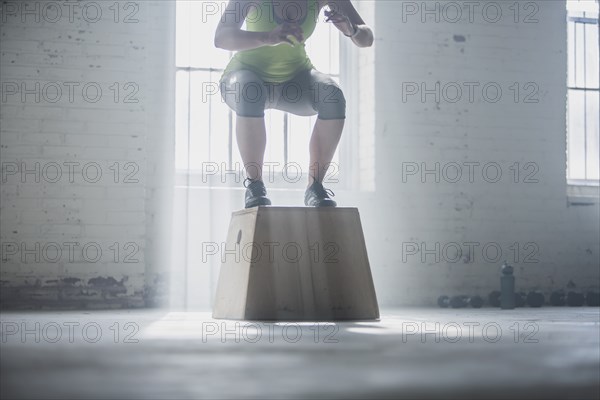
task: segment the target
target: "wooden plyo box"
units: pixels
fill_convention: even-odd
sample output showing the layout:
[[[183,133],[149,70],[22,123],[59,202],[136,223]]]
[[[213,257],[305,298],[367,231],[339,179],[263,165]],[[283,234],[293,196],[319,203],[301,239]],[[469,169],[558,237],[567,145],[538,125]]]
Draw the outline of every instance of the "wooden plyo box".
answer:
[[[379,319],[379,311],[358,210],[354,208],[269,207],[252,208],[233,212],[226,241],[221,253],[222,260],[212,317],[219,319],[253,320],[304,321],[366,320]]]

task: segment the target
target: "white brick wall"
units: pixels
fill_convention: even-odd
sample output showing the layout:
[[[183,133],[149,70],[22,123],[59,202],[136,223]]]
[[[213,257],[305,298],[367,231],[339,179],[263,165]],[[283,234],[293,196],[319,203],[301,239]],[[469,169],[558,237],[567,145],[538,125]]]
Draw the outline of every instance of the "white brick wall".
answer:
[[[420,12],[425,4],[431,10],[438,3],[442,11],[450,2],[421,2],[377,1],[375,22],[376,188],[373,207],[367,203],[361,209],[380,302],[385,305],[414,304],[433,304],[440,294],[486,294],[499,287],[499,267],[505,259],[516,266],[517,287],[522,290],[539,289],[546,291],[563,288],[570,280],[582,289],[599,287],[599,204],[588,206],[568,206],[565,166],[566,36],[565,4],[561,1],[519,2],[520,13],[515,24],[514,2],[476,1],[472,24],[467,16],[457,23],[446,22],[455,16],[441,11],[439,24],[429,15],[423,23]],[[464,179],[455,184],[443,179],[437,184],[430,175],[424,184],[417,175],[402,179],[403,163],[409,162],[444,165],[469,161],[486,164],[495,161],[502,167],[503,177],[498,183],[487,183],[480,173],[473,184]],[[473,103],[464,100],[453,103],[443,98],[437,105],[432,94],[423,103],[418,95],[402,100],[403,82],[414,82],[432,88],[438,80],[443,84],[450,82],[496,82],[503,88],[503,97],[496,103],[487,102],[480,94]],[[402,246],[415,242],[430,247],[473,242],[497,244],[504,254],[497,262],[475,251],[475,261],[464,258],[453,263],[451,255],[436,262],[432,254],[421,262],[422,251],[403,257]],[[537,84],[539,103],[523,103],[527,82]],[[524,183],[527,162],[535,163],[537,183]],[[519,183],[512,182],[511,164],[520,163]],[[521,87],[519,102],[515,103],[510,87],[516,81]],[[497,4],[503,11],[503,17],[494,24],[492,10]],[[534,263],[525,263],[523,257],[534,251]],[[518,261],[510,245],[516,242],[520,248]],[[537,22],[524,24],[524,18],[532,13]],[[480,12],[488,6],[487,18]],[[466,2],[454,2],[464,7]]]
[[[341,153],[340,171],[354,171],[353,190],[341,190],[333,184],[339,206],[359,207],[380,306],[433,305],[440,294],[486,294],[499,288],[499,268],[504,259],[515,266],[518,290],[542,289],[545,293],[564,287],[571,279],[580,289],[599,288],[599,206],[568,206],[565,166],[566,28],[563,2],[536,2],[538,24],[524,24],[522,19],[534,10],[528,1],[519,3],[519,23],[515,23],[510,8],[515,2],[498,3],[506,16],[495,24],[479,16],[474,21],[422,23],[419,15],[402,22],[402,7],[425,2],[378,1],[361,3],[359,10],[376,35],[372,49],[358,49],[360,87],[356,87],[346,80],[344,90],[354,108],[348,109],[348,128],[343,139],[359,159]],[[188,261],[188,272],[179,271],[177,289],[178,300],[182,305],[187,295],[189,307],[209,309],[220,260],[210,257],[211,263],[201,263],[198,243],[224,240],[231,210],[240,209],[244,192],[195,188],[176,191],[180,210],[190,205],[190,213],[176,223],[179,235],[175,236],[178,269]],[[480,94],[474,103],[441,101],[437,105],[429,95],[423,104],[418,97],[402,102],[402,82],[425,82],[431,87],[437,82],[499,82],[505,94],[497,103],[486,102]],[[425,181],[411,175],[403,183],[402,162],[448,165],[452,163],[478,162],[480,166],[474,182]],[[269,190],[273,204],[301,205],[302,187],[297,192]],[[504,176],[498,183],[487,183],[481,173],[481,166],[491,162],[499,163]],[[413,243],[431,248],[440,243],[439,261],[429,254],[422,263],[422,250],[410,255],[407,247]],[[527,81],[538,85],[538,103],[523,103]],[[537,183],[525,183],[527,162],[535,162]],[[454,243],[461,245],[464,255],[454,262],[452,253],[442,254],[444,246],[451,250]],[[521,83],[520,102],[515,104],[509,87],[515,82]],[[503,255],[495,262],[491,254],[483,258],[482,248],[502,250]],[[513,183],[511,165],[519,163],[518,183]],[[472,255],[467,253],[472,242],[479,243]],[[210,230],[193,221],[210,221]],[[481,10],[488,2],[473,2]],[[369,152],[374,158],[370,168]]]
[[[505,14],[497,23],[487,22],[480,12],[459,22],[433,21],[430,15],[423,24],[418,10],[425,3],[433,9],[435,2],[407,2],[378,0],[371,16],[365,9],[364,16],[375,32],[375,47],[359,53],[362,73],[370,76],[358,90],[366,96],[373,84],[374,115],[365,109],[358,119],[360,137],[352,145],[360,147],[359,187],[368,191],[336,191],[340,206],[359,206],[380,305],[431,304],[439,294],[485,294],[498,287],[498,266],[505,259],[516,266],[517,285],[521,290],[562,288],[571,280],[581,288],[598,287],[599,253],[598,206],[568,206],[565,172],[566,25],[563,1],[520,2],[518,22],[514,23],[513,2],[497,2]],[[30,248],[56,242],[98,243],[108,257],[90,264],[79,253],[73,261],[22,263],[20,253],[8,255],[1,265],[2,305],[36,306],[41,305],[108,307],[151,305],[163,286],[160,282],[171,241],[176,245],[177,277],[177,304],[183,303],[182,296],[196,294],[192,307],[210,307],[210,287],[216,280],[218,265],[204,265],[199,257],[197,243],[224,237],[230,210],[240,208],[243,190],[230,192],[195,189],[177,196],[178,207],[190,206],[188,220],[175,220],[178,231],[170,236],[170,185],[173,138],[173,45],[174,1],[138,1],[137,23],[122,23],[123,16],[133,11],[120,1],[120,23],[114,23],[110,2],[98,1],[104,12],[101,22],[86,22],[77,12],[72,23],[67,18],[53,23],[8,15],[3,4],[0,40],[0,81],[44,85],[50,82],[96,82],[104,89],[100,102],[86,102],[78,90],[72,103],[66,98],[55,103],[12,94],[2,100],[0,154],[3,163],[32,163],[97,162],[105,173],[98,183],[87,183],[76,169],[75,182],[37,182],[11,175],[1,184],[1,243],[25,243]],[[430,88],[437,82],[498,82],[505,94],[496,104],[477,97],[474,103],[425,100],[415,95],[402,102],[403,82],[426,83]],[[499,163],[504,177],[497,183],[487,183],[479,173],[475,182],[422,181],[412,174],[403,182],[403,162],[447,165],[454,162]],[[435,261],[430,254],[421,262],[422,252],[406,255],[406,245],[424,243],[429,247],[480,242],[474,260],[463,255],[459,262]],[[536,83],[538,104],[514,103],[509,87],[519,81],[522,101],[526,82]],[[138,164],[137,183],[114,182],[111,167],[117,161],[123,174],[126,162]],[[482,258],[481,249],[486,242],[500,247],[504,254],[497,263]],[[295,193],[272,192],[272,199],[282,204],[299,204],[302,190]],[[524,164],[536,163],[538,183],[523,183]],[[126,82],[136,82],[138,103],[123,103]],[[511,181],[510,167],[517,161],[521,168],[518,184]],[[115,103],[109,85],[119,82],[120,101]],[[537,23],[522,22],[534,10],[528,4],[537,5]],[[119,242],[119,261],[114,263],[111,243]],[[123,259],[132,250],[138,263],[125,263]],[[522,262],[533,246],[535,263]],[[492,1],[469,3],[480,10]],[[519,249],[517,262],[511,247],[516,242]],[[140,248],[124,248],[131,241]],[[210,222],[210,229],[196,221]]]
[[[30,1],[2,3],[1,54],[2,110],[1,115],[1,155],[3,168],[1,221],[3,306],[35,306],[37,299],[53,298],[56,302],[44,305],[104,307],[138,306],[152,304],[162,289],[161,279],[168,257],[168,247],[163,245],[169,233],[168,217],[173,135],[172,131],[174,36],[174,3],[153,1],[136,2],[80,1],[73,4],[73,18],[69,18],[69,6],[64,2]],[[78,242],[73,261],[64,255],[55,262],[47,255],[38,262],[21,262],[22,244],[32,249],[38,242],[42,248],[52,242]],[[85,243],[97,243],[104,255],[98,262],[86,262],[79,249]],[[40,166],[40,176],[12,174],[12,167],[33,169],[37,162]],[[103,176],[95,183],[93,167],[84,178],[81,169],[84,164],[100,167]],[[37,94],[13,94],[14,84],[32,89],[39,85],[40,90]],[[62,166],[62,178],[53,183],[56,169],[48,168],[46,176],[42,172],[51,162]],[[80,163],[73,168],[72,180],[65,162]],[[101,10],[102,18],[95,22],[95,9]],[[19,243],[16,254],[7,244]],[[62,18],[57,18],[56,5],[61,6]],[[96,102],[95,86],[103,90]],[[86,94],[82,89],[86,84],[93,86]],[[23,10],[34,10],[34,14],[21,15]],[[61,88],[63,95],[57,98],[56,86]],[[75,88],[70,98],[69,87]],[[100,277],[106,281],[91,280]]]

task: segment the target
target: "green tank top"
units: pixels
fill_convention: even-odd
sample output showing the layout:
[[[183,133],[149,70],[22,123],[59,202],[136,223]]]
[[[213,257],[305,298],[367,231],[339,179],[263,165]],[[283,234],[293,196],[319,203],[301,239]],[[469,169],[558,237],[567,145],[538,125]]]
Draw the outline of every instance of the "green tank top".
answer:
[[[253,71],[266,82],[281,83],[289,80],[301,71],[314,68],[305,50],[305,42],[314,31],[318,16],[318,9],[317,0],[308,0],[308,7],[306,17],[301,24],[304,40],[300,43],[293,39],[296,44],[292,46],[283,43],[273,46],[269,45],[247,50],[238,51],[232,58],[225,69],[221,77],[230,72],[241,69],[248,69]],[[246,18],[246,30],[254,32],[268,32],[275,28],[279,19],[275,14],[273,9],[272,0],[263,0],[252,3],[257,6],[251,8]]]

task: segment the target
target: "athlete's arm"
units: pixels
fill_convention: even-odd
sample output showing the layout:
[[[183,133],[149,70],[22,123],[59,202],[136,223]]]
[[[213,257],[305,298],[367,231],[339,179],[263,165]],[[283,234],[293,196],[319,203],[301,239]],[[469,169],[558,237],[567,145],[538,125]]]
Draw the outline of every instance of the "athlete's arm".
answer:
[[[351,40],[359,47],[369,47],[373,44],[374,36],[372,31],[366,24],[353,5],[350,0],[321,0],[328,6],[329,10],[324,12],[329,21],[333,22],[336,27],[345,35],[351,37]]]
[[[214,39],[214,45],[219,48],[232,51],[246,50],[256,48],[267,45],[274,45],[282,43],[287,43],[293,46],[293,42],[286,36],[293,35],[301,42],[303,38],[301,27],[296,24],[287,24],[279,25],[270,32],[250,32],[241,28],[249,10],[260,3],[252,0],[230,0],[227,5],[217,26]]]

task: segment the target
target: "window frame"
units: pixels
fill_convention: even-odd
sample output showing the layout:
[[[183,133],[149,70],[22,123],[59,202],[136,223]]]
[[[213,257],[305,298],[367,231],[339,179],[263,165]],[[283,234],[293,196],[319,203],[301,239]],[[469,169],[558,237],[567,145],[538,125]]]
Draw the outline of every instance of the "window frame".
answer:
[[[584,82],[584,86],[578,86],[576,80],[572,85],[570,79],[571,73],[569,70],[572,56],[574,65],[578,62],[575,54],[567,47],[567,76],[566,81],[567,97],[566,120],[567,165],[566,172],[569,200],[571,204],[571,197],[578,205],[585,198],[593,199],[597,204],[598,190],[593,189],[600,186],[600,179],[587,178],[588,173],[587,158],[587,140],[588,138],[587,125],[584,129],[583,137],[584,143],[584,157],[585,179],[571,177],[569,168],[572,166],[570,158],[569,144],[571,139],[569,129],[569,121],[570,117],[569,104],[569,96],[572,91],[582,91],[585,93],[596,93],[600,97],[600,87],[588,87]],[[577,13],[570,10],[569,4],[576,4],[570,0],[566,0],[566,26],[567,30],[571,29],[571,22],[573,25],[575,43],[577,43],[577,38],[576,34],[577,24],[590,24],[599,25],[599,18],[598,13],[595,18],[590,17],[583,11],[583,16],[575,15]],[[587,107],[584,110],[584,126],[587,121]],[[584,104],[586,104],[586,96],[584,96]],[[586,70],[587,63],[583,65]],[[597,6],[599,1],[595,0]]]
[[[188,143],[186,147],[187,152],[188,168],[176,168],[175,179],[176,186],[195,187],[213,187],[238,188],[243,181],[245,175],[239,161],[234,160],[234,153],[237,149],[234,142],[235,128],[235,114],[230,108],[227,112],[228,120],[227,159],[216,161],[221,167],[224,162],[230,168],[238,169],[238,175],[233,177],[234,173],[223,178],[223,173],[215,175],[207,175],[201,170],[189,168],[192,147],[189,142],[191,135],[190,115],[192,95],[191,83],[194,72],[207,72],[211,74],[221,74],[226,66],[218,67],[212,66],[210,60],[206,63],[211,66],[200,67],[188,65],[178,65],[176,58],[174,72],[176,77],[182,73],[187,74],[187,113],[188,117],[187,128],[187,136]],[[273,175],[269,176],[266,166],[263,175],[265,179],[271,179],[269,187],[281,189],[298,189],[297,181],[292,182],[284,178],[282,170],[277,169]],[[290,155],[289,148],[290,139],[289,128],[290,113],[273,110],[282,115],[283,147],[283,159],[284,165],[289,162]],[[343,85],[342,81],[350,82],[351,80],[344,76],[343,65],[348,63],[343,61],[348,59],[349,53],[342,50],[348,44],[338,36],[339,46],[339,73],[327,73]],[[347,171],[332,176],[332,170],[329,170],[326,183],[333,184],[338,188],[345,189],[348,185],[349,179]],[[335,161],[338,165],[342,164],[342,159],[349,159],[348,155],[343,156],[350,148],[343,139],[338,148],[339,160]],[[302,175],[299,181],[306,181],[308,177],[307,166],[302,165]],[[330,28],[334,34],[340,34],[331,24]],[[235,52],[230,51],[228,59],[232,57]],[[211,112],[207,123],[210,128],[210,120]],[[265,165],[270,161],[266,158]],[[178,5],[183,0],[177,0]],[[210,134],[206,140],[210,141]],[[272,110],[266,110],[267,114]]]

